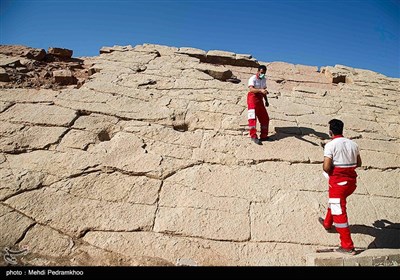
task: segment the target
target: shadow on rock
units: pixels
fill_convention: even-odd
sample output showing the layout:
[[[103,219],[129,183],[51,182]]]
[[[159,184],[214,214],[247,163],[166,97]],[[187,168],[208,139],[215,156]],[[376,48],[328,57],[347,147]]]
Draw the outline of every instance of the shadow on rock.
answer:
[[[275,127],[275,131],[276,133],[270,137],[272,141],[276,141],[289,137],[293,137],[311,144],[315,146],[321,146],[325,145],[321,142],[322,143],[316,143],[307,139],[302,138],[305,136],[309,136],[317,138],[321,140],[331,139],[330,138],[328,134],[316,131],[313,129],[306,127]]]
[[[389,221],[385,219],[374,221],[373,226],[359,225],[350,225],[350,230],[352,234],[355,233],[369,235],[375,237],[374,241],[368,245],[368,249],[375,248],[400,248],[400,223],[394,223]]]

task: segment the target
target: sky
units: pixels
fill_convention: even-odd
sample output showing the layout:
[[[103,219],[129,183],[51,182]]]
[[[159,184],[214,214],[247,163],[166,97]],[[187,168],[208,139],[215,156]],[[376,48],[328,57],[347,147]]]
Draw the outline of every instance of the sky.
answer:
[[[35,48],[61,47],[73,50],[73,57],[97,56],[101,47],[118,45],[123,46],[130,45],[134,46],[146,43],[164,45],[172,47],[191,47],[206,51],[213,50],[229,51],[239,54],[249,54],[259,61],[266,62],[280,61],[319,67],[339,64],[357,68],[372,70],[390,77],[400,78],[400,0],[221,0],[131,0],[0,0],[0,45],[23,45]]]

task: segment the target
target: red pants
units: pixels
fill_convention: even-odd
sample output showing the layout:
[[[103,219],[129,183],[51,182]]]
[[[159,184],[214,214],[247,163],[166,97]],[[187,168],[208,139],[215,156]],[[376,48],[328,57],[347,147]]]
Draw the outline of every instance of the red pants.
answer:
[[[248,122],[250,137],[253,138],[257,138],[256,120],[258,117],[261,127],[261,131],[260,138],[264,138],[268,137],[269,123],[269,116],[267,112],[266,108],[264,104],[264,99],[262,94],[256,93],[248,92],[247,98],[248,112]]]
[[[340,235],[341,247],[348,250],[355,248],[354,247],[348,223],[348,219],[346,209],[346,198],[354,192],[356,188],[356,179],[352,178],[339,178],[331,177],[329,181],[329,204],[325,220],[324,221],[324,228],[330,228],[334,223],[336,230]]]

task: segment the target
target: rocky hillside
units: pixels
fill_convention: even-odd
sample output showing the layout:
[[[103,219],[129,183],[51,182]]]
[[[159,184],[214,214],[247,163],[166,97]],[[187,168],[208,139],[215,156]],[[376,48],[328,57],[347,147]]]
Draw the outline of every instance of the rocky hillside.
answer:
[[[81,59],[72,58],[73,50],[58,48],[49,48],[47,54],[44,49],[35,49],[23,46],[14,46],[0,45],[0,88],[34,88],[53,89],[55,90],[63,88],[67,85],[75,85],[79,88],[91,73],[88,69],[91,65],[85,65],[85,61]]]
[[[97,57],[73,58],[71,50],[51,48],[47,51],[18,46],[0,46],[0,225],[2,232],[0,243],[1,250],[25,250],[23,254],[2,258],[2,265],[213,265],[273,266],[305,265],[305,256],[320,248],[335,248],[339,242],[338,233],[326,233],[317,220],[326,212],[328,184],[322,173],[323,147],[328,140],[328,120],[338,118],[345,122],[345,136],[354,139],[360,147],[363,165],[359,170],[358,189],[348,200],[348,214],[354,241],[358,250],[381,248],[400,249],[400,121],[399,116],[400,80],[367,70],[350,68],[342,65],[318,67],[275,62],[262,62],[244,54],[144,44],[136,46],[103,47]],[[251,142],[247,133],[247,79],[256,72],[258,64],[267,64],[269,97],[270,133],[273,140],[260,146]]]

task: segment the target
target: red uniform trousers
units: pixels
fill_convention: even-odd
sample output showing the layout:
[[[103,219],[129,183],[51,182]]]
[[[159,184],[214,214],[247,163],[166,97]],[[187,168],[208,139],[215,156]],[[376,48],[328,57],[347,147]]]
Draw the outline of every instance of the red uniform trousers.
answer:
[[[340,235],[341,247],[348,250],[354,249],[354,245],[351,236],[346,209],[346,198],[354,192],[356,188],[356,178],[341,177],[331,176],[329,180],[329,204],[326,216],[324,222],[324,228],[330,228],[334,223],[336,230]]]
[[[248,112],[248,122],[250,137],[253,138],[257,138],[257,131],[256,127],[257,117],[259,121],[261,126],[261,131],[260,138],[264,138],[268,137],[269,123],[269,116],[267,112],[266,108],[264,104],[264,96],[260,93],[256,93],[248,92],[247,98]]]

